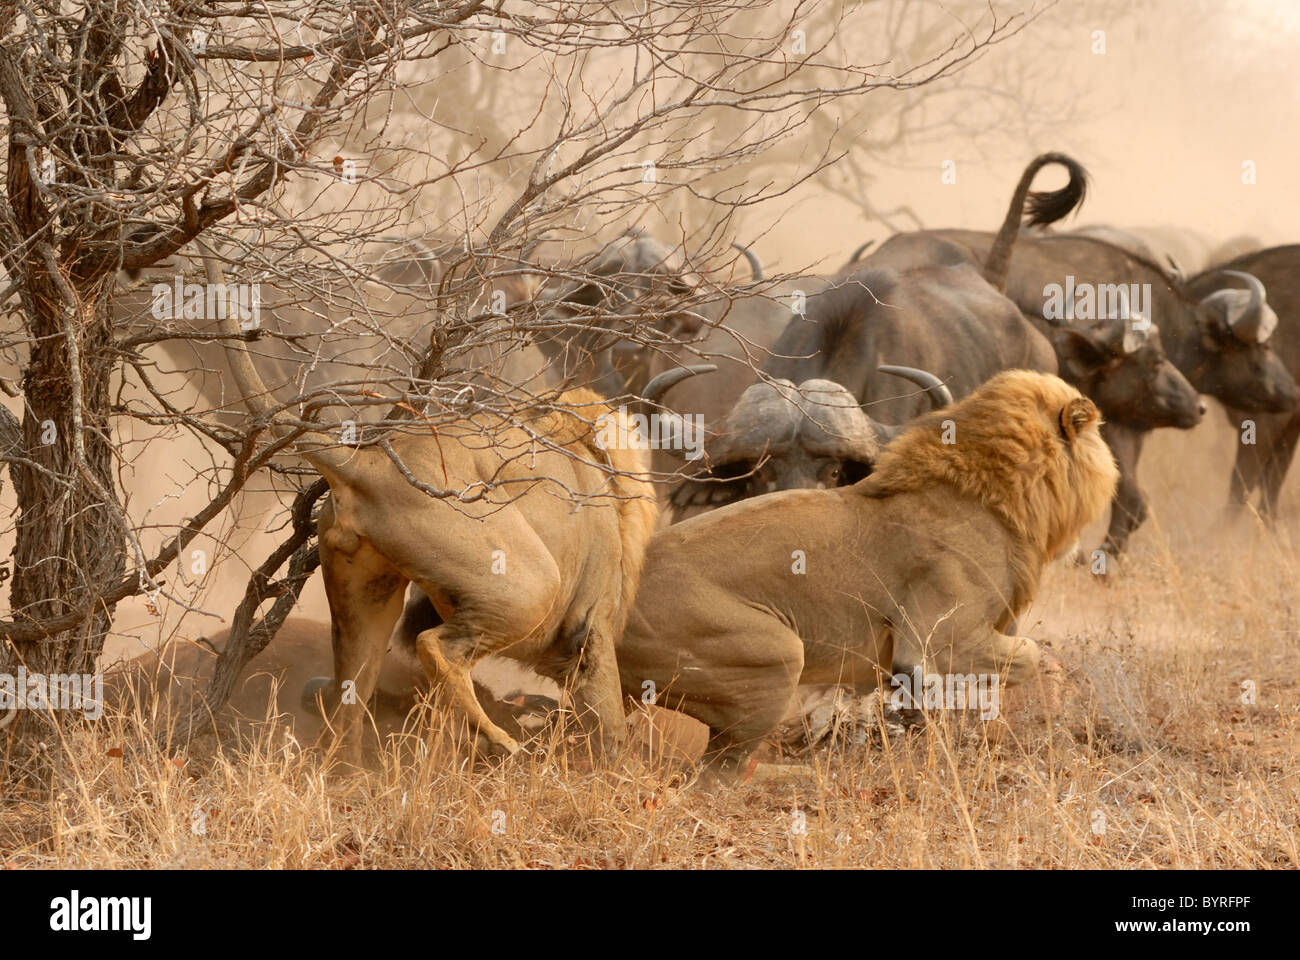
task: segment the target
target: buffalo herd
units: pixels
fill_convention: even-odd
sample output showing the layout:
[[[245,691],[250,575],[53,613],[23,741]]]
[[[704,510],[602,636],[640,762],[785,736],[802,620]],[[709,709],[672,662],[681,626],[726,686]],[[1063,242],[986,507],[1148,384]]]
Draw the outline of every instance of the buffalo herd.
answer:
[[[506,362],[479,352],[443,359],[443,371],[521,391],[533,404],[522,417],[472,409],[430,433],[392,432],[343,448],[329,429],[280,424],[279,441],[330,483],[318,534],[332,623],[333,675],[308,687],[351,759],[357,758],[360,721],[391,645],[417,659],[442,708],[463,722],[481,753],[515,753],[518,733],[485,710],[470,670],[489,654],[521,659],[565,689],[573,714],[598,748],[618,747],[628,698],[693,713],[710,728],[709,766],[732,770],[785,716],[799,683],[886,685],[889,675],[923,666],[999,673],[1012,684],[1038,668],[1037,647],[1013,629],[1047,562],[1064,552],[1109,501],[1109,529],[1100,550],[1117,558],[1148,513],[1136,470],[1149,431],[1197,426],[1212,396],[1255,441],[1238,446],[1230,500],[1242,506],[1259,490],[1258,513],[1271,519],[1300,433],[1300,244],[1246,253],[1190,276],[1121,230],[1053,227],[1085,202],[1089,176],[1072,157],[1048,152],[1026,167],[998,228],[918,230],[857,248],[837,273],[768,281],[756,253],[740,244],[747,284],[722,288],[703,281],[683,252],[636,228],[618,236],[581,269],[506,270],[496,314],[525,302],[547,319]],[[210,404],[230,412],[233,398],[274,423],[278,401],[332,379],[375,381],[393,373],[357,348],[337,368],[315,363],[307,380],[254,356],[226,317],[226,338],[200,346]],[[458,253],[401,241],[386,286],[418,304],[422,287],[446,282]],[[1066,186],[1036,193],[1031,183],[1044,167],[1064,168]],[[428,344],[427,317],[393,333]],[[436,386],[426,401],[452,409],[454,391]],[[219,259],[204,252],[210,282],[225,283]]]

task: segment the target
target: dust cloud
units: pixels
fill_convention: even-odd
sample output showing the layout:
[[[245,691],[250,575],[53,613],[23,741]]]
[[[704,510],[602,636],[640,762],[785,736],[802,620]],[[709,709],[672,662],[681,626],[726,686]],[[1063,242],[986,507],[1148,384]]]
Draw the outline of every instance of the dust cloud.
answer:
[[[1045,150],[1065,151],[1083,162],[1093,177],[1083,214],[1062,226],[1091,223],[1160,228],[1182,259],[1204,258],[1220,242],[1245,234],[1264,246],[1299,241],[1300,193],[1294,187],[1300,106],[1300,7],[1291,2],[1158,0],[1134,5],[1102,2],[1052,5],[1018,35],[989,51],[965,71],[939,82],[992,101],[1029,92],[1040,110],[1032,123],[971,130],[963,126],[963,117],[931,113],[925,119],[946,135],[904,138],[896,147],[857,149],[855,159],[871,173],[866,187],[875,210],[910,207],[925,227],[994,228],[1001,219],[1013,184],[1029,158]],[[1145,450],[1140,474],[1154,515],[1132,542],[1135,557],[1172,535],[1193,542],[1218,530],[1236,439],[1220,410],[1214,409],[1194,432],[1157,431]],[[753,243],[773,271],[834,270],[861,241],[888,237],[890,229],[817,180],[734,218],[737,239]],[[167,464],[176,464],[175,476],[194,475],[183,463],[207,463],[208,457],[193,438],[171,437],[156,454],[137,446],[135,509],[155,504],[159,528],[145,540],[159,543],[173,523],[207,501],[209,489],[176,489]],[[156,617],[139,598],[121,604],[107,660],[177,635],[195,637],[221,629],[220,621],[172,607]],[[267,518],[260,515],[237,540],[237,552],[210,571],[195,605],[229,619],[249,571],[279,539],[261,530]],[[862,143],[885,137],[895,99],[908,94],[883,89],[863,99]],[[317,575],[294,614],[325,620],[327,613]],[[1283,529],[1294,528],[1297,502],[1294,471],[1283,496]],[[0,509],[15,510],[12,485],[5,483]],[[956,182],[940,182],[945,162],[952,162]],[[1022,4],[997,3],[998,10],[1024,9]]]

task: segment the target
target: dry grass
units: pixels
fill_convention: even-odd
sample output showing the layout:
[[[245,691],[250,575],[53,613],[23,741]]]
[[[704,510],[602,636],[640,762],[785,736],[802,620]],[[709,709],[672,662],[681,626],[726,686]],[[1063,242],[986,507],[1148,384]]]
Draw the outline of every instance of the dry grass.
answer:
[[[371,774],[344,780],[326,778],[318,757],[290,740],[282,726],[264,725],[241,737],[207,735],[159,747],[139,718],[116,716],[51,732],[35,760],[1,755],[6,785],[0,804],[0,861],[8,867],[232,867],[351,868],[444,867],[797,867],[1300,868],[1300,681],[1296,671],[1298,552],[1248,520],[1227,532],[1193,535],[1186,517],[1216,512],[1222,490],[1212,489],[1156,520],[1124,566],[1100,581],[1076,567],[1054,567],[1021,630],[1047,641],[1070,672],[1062,709],[1051,724],[1039,721],[1034,693],[1004,697],[1005,725],[947,715],[882,746],[819,751],[806,774],[707,790],[670,765],[627,758],[604,770],[563,751],[542,750],[491,770],[460,765],[438,732],[417,731],[376,758]],[[1146,485],[1155,502],[1163,494],[1159,475]],[[1255,703],[1242,702],[1245,681],[1254,685]],[[1280,529],[1296,529],[1290,513]]]

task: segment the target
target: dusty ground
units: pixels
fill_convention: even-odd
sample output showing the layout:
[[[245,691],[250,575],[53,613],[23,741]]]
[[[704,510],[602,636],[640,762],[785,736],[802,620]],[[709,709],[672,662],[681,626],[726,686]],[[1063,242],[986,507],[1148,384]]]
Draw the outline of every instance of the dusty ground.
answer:
[[[8,868],[216,866],[349,868],[426,866],[575,867],[869,866],[874,867],[1300,867],[1300,710],[1295,483],[1290,485],[1278,535],[1246,516],[1231,524],[1220,517],[1233,435],[1213,416],[1193,434],[1162,433],[1148,450],[1142,475],[1157,512],[1127,561],[1100,580],[1081,567],[1054,567],[1022,629],[1047,641],[1069,672],[1063,706],[1051,724],[1038,721],[1040,700],[1032,691],[1004,698],[1004,719],[989,725],[951,714],[880,745],[820,750],[784,776],[709,790],[693,783],[690,767],[639,750],[608,770],[552,743],[496,769],[466,769],[441,739],[421,728],[388,749],[371,776],[331,782],[315,757],[277,725],[261,725],[244,737],[155,740],[132,717],[50,733],[41,757],[21,761],[12,748],[0,810],[0,859]]]

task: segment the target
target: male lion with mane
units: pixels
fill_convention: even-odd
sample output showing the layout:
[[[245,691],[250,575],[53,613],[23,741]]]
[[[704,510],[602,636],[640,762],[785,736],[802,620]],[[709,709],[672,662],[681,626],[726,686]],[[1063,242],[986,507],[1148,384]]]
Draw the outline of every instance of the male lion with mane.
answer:
[[[683,711],[710,727],[705,762],[714,773],[735,773],[760,740],[777,728],[799,683],[875,685],[893,669],[996,675],[1008,686],[1034,675],[1041,655],[1034,640],[1002,633],[1033,599],[1045,564],[1063,552],[1111,500],[1118,470],[1099,432],[1100,415],[1093,403],[1056,376],[1018,370],[1000,373],[962,401],[919,419],[887,448],[871,476],[847,488],[780,492],[728,506],[658,533],[649,547],[637,600],[617,652],[624,692],[639,698],[651,680],[659,705]]]
[[[481,752],[515,754],[519,742],[490,718],[475,693],[471,670],[477,661],[494,652],[533,664],[562,686],[572,682],[572,701],[580,724],[599,739],[595,746],[617,746],[626,736],[614,647],[635,594],[643,554],[658,513],[645,454],[638,449],[600,446],[595,425],[610,417],[626,436],[627,419],[590,390],[575,389],[507,416],[486,410],[448,418],[434,429],[410,421],[415,433],[393,429],[353,447],[324,426],[291,426],[276,419],[279,409],[250,357],[233,317],[220,315],[230,369],[246,406],[326,478],[331,492],[319,511],[318,534],[321,567],[331,614],[334,678],[319,693],[345,761],[356,766],[362,757],[362,714],[374,691],[408,583],[422,590],[438,616],[414,637],[414,646],[440,705],[474,731]],[[668,371],[642,390],[650,403],[677,381],[709,369],[706,365]],[[214,257],[202,248],[210,284],[226,283]],[[431,397],[429,408],[446,413]]]

